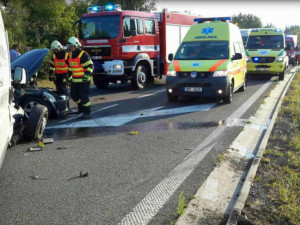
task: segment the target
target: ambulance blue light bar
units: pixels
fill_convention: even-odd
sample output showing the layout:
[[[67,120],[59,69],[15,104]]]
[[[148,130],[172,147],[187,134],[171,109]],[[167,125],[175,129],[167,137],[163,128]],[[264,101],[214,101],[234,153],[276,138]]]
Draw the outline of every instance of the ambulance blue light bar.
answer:
[[[225,21],[223,22],[227,21],[231,21],[231,17],[211,17],[209,18],[196,18],[195,17],[194,22],[202,23],[208,21]]]

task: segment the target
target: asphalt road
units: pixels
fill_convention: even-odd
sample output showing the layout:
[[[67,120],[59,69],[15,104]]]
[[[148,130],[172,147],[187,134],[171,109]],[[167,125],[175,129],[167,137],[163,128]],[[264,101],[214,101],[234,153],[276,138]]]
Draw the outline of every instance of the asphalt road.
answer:
[[[186,196],[193,196],[214,167],[218,159],[218,154],[224,151],[244,127],[237,122],[241,119],[246,119],[250,117],[276,82],[278,78],[260,77],[250,77],[246,91],[234,93],[232,104],[226,105],[214,100],[182,99],[177,103],[168,103],[164,85],[154,85],[142,91],[131,91],[129,84],[112,85],[106,91],[91,88],[92,110],[92,120],[81,122],[74,115],[59,121],[49,121],[45,135],[54,138],[55,143],[44,146],[44,150],[37,152],[27,152],[28,147],[36,146],[36,143],[22,143],[8,151],[0,172],[0,224],[150,224],[170,224],[176,217],[179,194],[183,191]],[[87,177],[79,177],[80,171],[89,173]],[[131,135],[130,131],[138,131],[136,135]]]

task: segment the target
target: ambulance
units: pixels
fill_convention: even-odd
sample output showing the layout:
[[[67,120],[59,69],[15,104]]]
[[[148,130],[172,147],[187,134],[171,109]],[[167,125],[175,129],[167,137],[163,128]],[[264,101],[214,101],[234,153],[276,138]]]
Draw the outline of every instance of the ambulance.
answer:
[[[223,100],[224,103],[232,103],[232,94],[237,91],[244,91],[246,87],[246,57],[242,39],[239,28],[230,22],[231,17],[220,17],[216,18],[196,18],[195,23],[188,31],[175,55],[169,54],[169,60],[173,60],[169,67],[167,78],[166,89],[168,100],[171,102],[177,101],[180,96],[195,97],[216,97]]]
[[[247,72],[250,74],[275,74],[279,75],[279,80],[283,80],[285,71],[288,66],[288,58],[287,54],[284,49],[285,47],[285,41],[284,32],[279,28],[256,28],[251,30],[246,47],[247,63]]]

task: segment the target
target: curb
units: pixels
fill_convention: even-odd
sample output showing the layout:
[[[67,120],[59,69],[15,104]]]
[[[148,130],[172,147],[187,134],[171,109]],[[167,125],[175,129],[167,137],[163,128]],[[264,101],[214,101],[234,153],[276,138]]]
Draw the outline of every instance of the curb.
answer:
[[[237,198],[232,209],[229,213],[229,217],[227,221],[226,225],[236,225],[238,221],[245,204],[250,191],[253,180],[254,179],[264,151],[266,147],[272,130],[274,125],[283,99],[289,87],[291,82],[293,79],[299,68],[296,68],[296,69],[291,76],[283,91],[274,108],[272,113],[272,117],[269,125],[266,131],[264,132],[262,141],[261,142],[257,151],[256,155],[251,164],[251,166],[245,178],[245,180]]]

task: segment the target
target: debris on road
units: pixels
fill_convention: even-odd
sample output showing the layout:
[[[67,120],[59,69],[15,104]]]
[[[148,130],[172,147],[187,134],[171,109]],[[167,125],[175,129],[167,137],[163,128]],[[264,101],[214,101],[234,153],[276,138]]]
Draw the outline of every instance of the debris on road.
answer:
[[[54,139],[52,138],[43,138],[42,141],[44,144],[50,144],[54,143]]]
[[[27,151],[31,152],[38,151],[42,151],[42,147],[32,147],[27,150]]]
[[[41,141],[39,141],[38,146],[40,147],[44,147],[44,143]]]
[[[80,175],[78,176],[73,177],[67,180],[68,182],[75,179],[87,177],[88,176],[88,172],[84,173],[83,174],[81,170],[80,173]]]
[[[137,131],[132,131],[131,130],[130,135],[136,135],[140,133]]]

